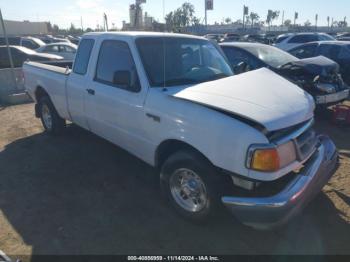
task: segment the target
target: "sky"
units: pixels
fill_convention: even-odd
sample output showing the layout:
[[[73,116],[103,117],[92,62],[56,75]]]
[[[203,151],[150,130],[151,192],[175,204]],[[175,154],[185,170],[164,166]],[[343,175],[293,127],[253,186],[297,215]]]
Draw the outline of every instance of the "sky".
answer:
[[[129,22],[129,4],[135,0],[0,0],[0,7],[2,11],[4,19],[12,20],[49,21],[53,24],[57,24],[62,28],[68,28],[72,22],[76,27],[80,27],[82,18],[84,28],[90,27],[95,29],[98,24],[102,26],[103,12],[107,14],[110,26],[114,25],[120,29],[123,20]],[[285,19],[289,19],[293,20],[294,12],[299,12],[299,18],[297,22],[302,24],[307,20],[314,24],[316,14],[320,15],[318,25],[327,25],[327,16],[334,17],[335,21],[343,20],[346,15],[350,22],[350,0],[345,0],[268,0],[214,0],[214,11],[208,11],[208,23],[222,22],[224,18],[229,17],[234,21],[242,18],[242,13],[243,5],[249,6],[249,11],[257,12],[261,18],[266,21],[267,9],[285,11]],[[147,3],[143,5],[143,10],[155,18],[160,22],[164,21],[164,15],[180,6],[185,1],[191,2],[195,6],[196,16],[202,19],[204,18],[204,0],[147,0]],[[283,16],[280,16],[279,20],[274,23],[280,24]]]

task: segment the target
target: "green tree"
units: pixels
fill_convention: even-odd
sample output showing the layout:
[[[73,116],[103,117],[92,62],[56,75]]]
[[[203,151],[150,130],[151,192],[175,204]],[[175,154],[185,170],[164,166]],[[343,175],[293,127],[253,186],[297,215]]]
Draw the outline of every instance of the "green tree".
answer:
[[[195,10],[194,5],[188,2],[185,2],[182,6],[175,10],[167,14],[165,18],[167,28],[172,31],[176,31],[181,28],[184,27],[199,24],[200,20],[193,14],[195,14]]]
[[[288,27],[292,25],[292,21],[289,19],[288,19],[284,21],[284,26],[287,26]]]
[[[310,21],[308,19],[304,24],[305,27],[310,27],[312,25]]]
[[[278,19],[280,12],[278,11],[268,10],[268,13],[266,21],[269,26],[270,28],[274,20]]]
[[[227,24],[231,24],[232,23],[232,19],[228,17],[224,19],[224,22]]]
[[[253,27],[256,22],[259,22],[257,21],[261,18],[260,17],[257,13],[251,12],[249,16],[251,21],[251,26]]]

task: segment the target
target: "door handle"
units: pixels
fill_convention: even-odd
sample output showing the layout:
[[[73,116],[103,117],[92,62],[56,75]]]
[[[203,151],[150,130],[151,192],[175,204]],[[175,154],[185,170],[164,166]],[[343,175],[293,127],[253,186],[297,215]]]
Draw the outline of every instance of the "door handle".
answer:
[[[87,94],[94,95],[95,95],[95,90],[91,89],[87,89],[85,90],[89,93]]]

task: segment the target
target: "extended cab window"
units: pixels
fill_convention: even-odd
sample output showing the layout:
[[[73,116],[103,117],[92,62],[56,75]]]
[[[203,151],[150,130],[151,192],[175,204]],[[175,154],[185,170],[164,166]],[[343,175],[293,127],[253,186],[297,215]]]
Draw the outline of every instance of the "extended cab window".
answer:
[[[84,75],[86,74],[91,54],[94,44],[94,40],[90,39],[83,39],[80,43],[74,64],[73,72],[77,74]]]
[[[99,82],[113,86],[130,91],[134,92],[138,92],[140,89],[140,85],[135,64],[131,53],[128,45],[126,42],[115,40],[105,40],[102,44],[100,50],[96,71],[96,75],[95,80]]]

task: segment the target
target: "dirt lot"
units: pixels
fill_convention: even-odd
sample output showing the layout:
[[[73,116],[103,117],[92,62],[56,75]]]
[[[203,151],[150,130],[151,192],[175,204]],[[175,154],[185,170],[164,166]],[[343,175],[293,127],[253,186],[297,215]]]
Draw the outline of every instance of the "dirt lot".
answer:
[[[69,126],[64,136],[54,138],[44,134],[40,122],[34,117],[32,104],[0,108],[0,249],[10,255],[57,254],[185,254],[191,253],[230,254],[350,254],[350,129],[340,128],[331,125],[324,120],[318,120],[317,129],[321,132],[329,134],[338,145],[341,155],[341,166],[336,175],[320,194],[304,212],[283,229],[272,232],[259,232],[241,225],[225,212],[219,215],[218,220],[203,226],[196,226],[186,222],[177,216],[160,198],[157,175],[153,169],[124,151],[93,135],[74,126]]]

